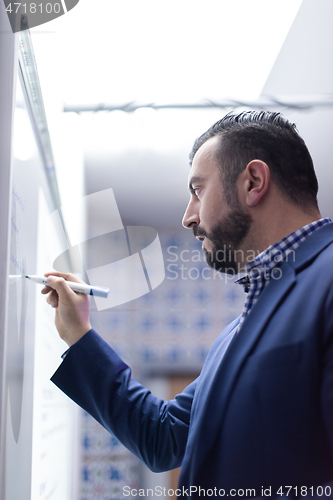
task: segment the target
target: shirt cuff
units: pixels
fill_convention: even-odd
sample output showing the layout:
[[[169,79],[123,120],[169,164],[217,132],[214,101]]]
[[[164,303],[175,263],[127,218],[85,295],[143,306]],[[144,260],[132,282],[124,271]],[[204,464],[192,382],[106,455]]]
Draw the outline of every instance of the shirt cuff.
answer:
[[[77,343],[80,339],[78,341],[73,344],[61,355],[62,360],[64,360],[67,355],[72,347]],[[87,332],[85,333],[87,333],[92,330],[92,329]]]

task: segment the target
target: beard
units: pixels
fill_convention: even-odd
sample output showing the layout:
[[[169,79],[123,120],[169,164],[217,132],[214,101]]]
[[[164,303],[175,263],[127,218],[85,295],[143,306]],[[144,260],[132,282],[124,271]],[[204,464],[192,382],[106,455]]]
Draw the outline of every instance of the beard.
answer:
[[[238,206],[234,206],[228,215],[218,222],[208,234],[198,226],[193,226],[193,232],[194,236],[204,236],[210,240],[213,248],[209,251],[204,248],[205,257],[208,265],[214,269],[223,273],[235,275],[240,272],[241,267],[236,260],[236,253],[243,251],[237,249],[248,233],[251,227],[252,219],[250,215],[242,211]]]

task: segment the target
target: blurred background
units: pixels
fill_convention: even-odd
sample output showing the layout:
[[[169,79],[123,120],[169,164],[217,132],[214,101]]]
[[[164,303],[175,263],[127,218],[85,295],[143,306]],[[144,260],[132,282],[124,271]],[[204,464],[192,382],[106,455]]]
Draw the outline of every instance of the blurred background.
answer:
[[[210,347],[222,329],[241,312],[244,301],[244,291],[228,279],[209,270],[201,253],[201,245],[180,224],[188,199],[187,181],[189,170],[188,156],[194,140],[216,121],[232,110],[263,109],[279,111],[296,124],[312,155],[319,181],[319,203],[322,215],[332,217],[333,95],[333,4],[331,0],[171,0],[167,2],[149,0],[116,2],[112,0],[80,0],[76,7],[63,16],[31,30],[31,34],[51,138],[61,202],[69,204],[72,198],[112,188],[124,226],[149,226],[158,232],[164,258],[165,278],[159,286],[141,297],[124,304],[100,312],[92,305],[92,325],[119,353],[132,368],[134,377],[145,384],[155,395],[169,400],[198,375]],[[123,486],[128,485],[132,488],[177,487],[177,472],[152,474],[86,413],[81,412],[79,420],[79,475],[77,493],[79,500],[105,500],[123,498]],[[86,212],[83,230],[88,241],[97,228],[106,224],[110,214],[100,206]],[[24,156],[23,140],[17,139],[16,157]],[[86,268],[92,267],[95,256],[87,251]],[[76,224],[73,210],[71,224]]]

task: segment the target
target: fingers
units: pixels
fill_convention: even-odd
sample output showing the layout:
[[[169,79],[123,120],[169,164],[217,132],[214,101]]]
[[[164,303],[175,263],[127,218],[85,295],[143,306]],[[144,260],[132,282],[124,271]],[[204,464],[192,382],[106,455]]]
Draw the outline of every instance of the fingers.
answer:
[[[58,306],[58,304],[59,298],[57,293],[56,290],[51,289],[51,291],[47,297],[46,299],[47,303],[49,303],[52,307],[57,308]]]
[[[75,292],[67,285],[65,279],[62,277],[57,277],[53,275],[47,278],[48,282],[52,288],[60,297],[60,298],[72,300],[72,298],[76,296]],[[51,291],[50,295],[53,296]],[[69,274],[68,274],[70,276],[74,276]]]
[[[69,273],[65,273],[56,271],[52,271],[44,274],[44,276],[48,277],[50,276],[54,276],[62,278],[65,280],[70,281],[81,283],[85,283],[83,281],[78,278],[73,274]]]

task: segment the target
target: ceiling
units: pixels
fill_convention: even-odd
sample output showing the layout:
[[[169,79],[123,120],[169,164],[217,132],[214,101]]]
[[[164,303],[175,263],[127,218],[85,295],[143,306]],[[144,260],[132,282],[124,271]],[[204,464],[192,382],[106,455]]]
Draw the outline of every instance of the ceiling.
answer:
[[[57,87],[62,104],[108,103],[121,105],[133,101],[141,103],[183,103],[232,98],[247,101],[266,95],[295,100],[299,99],[332,97],[333,69],[333,34],[330,24],[333,14],[333,3],[329,0],[280,1],[249,0],[209,0],[202,9],[202,1],[164,2],[98,2],[105,10],[104,15],[91,11],[89,19],[89,0],[80,0],[78,7],[59,20],[52,34],[49,22],[42,31],[35,30],[33,37],[39,70],[53,98],[51,80]],[[90,194],[112,186],[124,224],[179,227],[187,201],[188,155],[195,138],[228,111],[224,109],[168,109],[155,111],[144,107],[132,113],[120,111],[81,114],[79,120],[85,158],[86,192]],[[333,215],[330,187],[332,183],[330,161],[333,151],[332,131],[333,106],[303,111],[283,110],[284,114],[296,123],[313,156],[321,185],[320,204],[324,215]],[[43,52],[47,44],[49,58],[54,46],[53,72]],[[89,223],[96,224],[105,214],[91,213]],[[75,30],[69,30],[76,14],[76,21]]]
[[[214,0],[175,0],[164,2],[160,0],[125,0],[121,2],[113,0],[100,0],[96,3],[89,0],[80,0],[77,6],[67,14],[32,30],[35,49],[43,67],[49,72],[56,66],[61,96],[65,103],[126,103],[131,101],[150,102],[190,102],[202,99],[219,99],[226,97],[254,99],[258,97],[302,2],[301,0]],[[52,43],[55,39],[57,53],[53,53]]]

